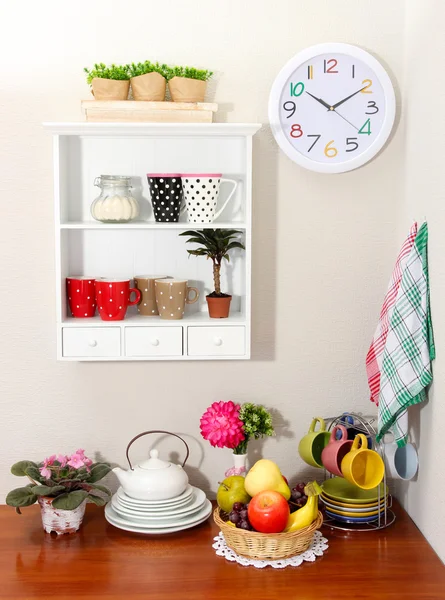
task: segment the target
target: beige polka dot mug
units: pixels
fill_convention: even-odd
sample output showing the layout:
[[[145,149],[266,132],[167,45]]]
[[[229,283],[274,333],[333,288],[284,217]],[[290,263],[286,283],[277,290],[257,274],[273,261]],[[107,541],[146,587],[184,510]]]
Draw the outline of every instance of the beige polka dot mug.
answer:
[[[199,292],[197,288],[187,286],[187,280],[169,279],[155,279],[155,293],[157,306],[161,319],[172,320],[182,319],[184,314],[185,304],[193,304],[199,299]],[[190,300],[190,291],[195,293],[194,298]]]
[[[168,276],[160,275],[156,276],[152,275],[136,275],[134,278],[135,286],[141,293],[141,298],[138,304],[138,313],[144,316],[155,316],[159,315],[156,301],[155,290],[155,279],[164,279]]]

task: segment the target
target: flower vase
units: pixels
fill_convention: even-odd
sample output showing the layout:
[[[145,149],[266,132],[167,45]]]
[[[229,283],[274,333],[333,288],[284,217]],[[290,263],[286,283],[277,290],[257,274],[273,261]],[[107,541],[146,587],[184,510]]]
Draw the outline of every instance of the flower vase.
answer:
[[[76,508],[72,510],[57,509],[52,506],[52,502],[54,498],[39,496],[38,501],[41,508],[41,513],[43,528],[47,533],[51,533],[53,531],[60,535],[67,533],[74,533],[78,531],[82,523],[85,511],[86,503],[86,499]]]
[[[233,467],[229,468],[225,473],[225,478],[233,475],[239,475],[244,477],[247,473],[247,454],[238,454],[232,453],[233,461]]]

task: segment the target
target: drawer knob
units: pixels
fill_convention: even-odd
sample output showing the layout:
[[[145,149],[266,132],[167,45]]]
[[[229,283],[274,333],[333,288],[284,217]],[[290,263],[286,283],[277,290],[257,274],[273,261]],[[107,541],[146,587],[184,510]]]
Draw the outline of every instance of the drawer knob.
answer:
[[[91,339],[90,341],[89,339],[88,345],[91,347],[93,347],[97,346],[97,341],[93,339]]]
[[[214,344],[217,346],[221,346],[223,342],[221,338],[219,337],[215,337],[214,340]]]
[[[159,344],[159,340],[155,338],[154,337],[151,341],[151,344],[154,346],[158,346]]]

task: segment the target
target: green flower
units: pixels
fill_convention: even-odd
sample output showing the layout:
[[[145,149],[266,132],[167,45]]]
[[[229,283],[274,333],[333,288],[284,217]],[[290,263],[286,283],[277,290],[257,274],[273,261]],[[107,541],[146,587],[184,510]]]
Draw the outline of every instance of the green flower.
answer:
[[[249,439],[258,439],[262,437],[275,435],[275,433],[272,422],[272,416],[262,405],[258,405],[251,403],[244,403],[241,408],[239,415],[240,420],[243,422],[243,428],[245,436],[245,440],[238,445],[234,450],[234,454],[242,454],[246,453]]]

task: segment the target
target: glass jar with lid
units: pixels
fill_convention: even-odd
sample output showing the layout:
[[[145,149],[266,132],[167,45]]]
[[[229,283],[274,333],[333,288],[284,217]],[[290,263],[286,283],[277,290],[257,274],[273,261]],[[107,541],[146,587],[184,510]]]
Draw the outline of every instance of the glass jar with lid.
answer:
[[[91,213],[94,219],[106,223],[124,223],[136,219],[139,215],[139,204],[132,194],[131,177],[127,176],[102,175],[94,180],[94,185],[101,189],[100,195],[94,200],[91,206]]]

